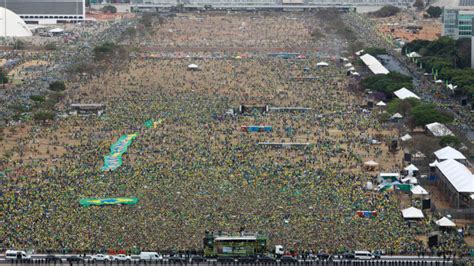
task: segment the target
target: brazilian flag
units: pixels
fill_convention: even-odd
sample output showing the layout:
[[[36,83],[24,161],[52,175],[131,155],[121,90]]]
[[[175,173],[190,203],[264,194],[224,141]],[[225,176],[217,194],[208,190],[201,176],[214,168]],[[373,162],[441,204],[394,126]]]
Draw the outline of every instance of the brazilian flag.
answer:
[[[119,205],[123,204],[128,205],[133,205],[138,203],[138,198],[116,197],[118,198],[106,198],[102,199],[94,198],[84,198],[79,201],[80,205],[84,207],[94,206],[113,205]]]

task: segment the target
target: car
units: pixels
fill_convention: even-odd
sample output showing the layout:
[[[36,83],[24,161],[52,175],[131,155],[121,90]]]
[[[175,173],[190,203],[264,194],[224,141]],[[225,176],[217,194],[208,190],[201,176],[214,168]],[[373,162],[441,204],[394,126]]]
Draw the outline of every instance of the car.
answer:
[[[372,254],[374,257],[374,259],[381,259],[382,252],[377,250],[378,251],[373,251]]]
[[[218,257],[217,260],[217,262],[224,263],[231,263],[235,262],[234,258],[230,257]]]
[[[196,255],[194,257],[193,255],[190,259],[190,262],[193,263],[200,263],[208,261],[204,258],[204,257]]]
[[[62,259],[61,258],[56,256],[52,254],[48,254],[47,256],[46,254],[45,261],[47,263],[61,263],[62,261]]]
[[[370,260],[375,258],[373,254],[372,256],[372,253],[368,251],[355,251],[354,253],[354,257],[359,260]]]
[[[274,263],[277,261],[273,258],[268,256],[262,256],[258,258],[258,262],[267,263]]]
[[[5,254],[5,260],[10,261],[17,261],[15,260],[27,261],[31,260],[31,256],[26,253],[25,251],[17,250],[7,250]]]
[[[353,254],[349,252],[344,252],[343,254],[342,252],[341,259],[347,260],[351,260],[355,259],[355,258],[354,254]]]
[[[185,259],[182,258],[177,256],[173,256],[173,257],[168,258],[168,263],[172,263],[177,264],[177,263],[181,264],[185,262]]]
[[[140,255],[140,260],[143,261],[162,261],[163,259],[162,255],[161,255],[156,252],[141,252]]]
[[[91,259],[92,259],[93,262],[100,261],[111,261],[111,260],[110,256],[102,254],[95,254],[97,255],[93,255]]]
[[[297,259],[291,256],[283,256],[280,258],[280,262],[283,263],[297,263],[298,261]]]
[[[320,252],[316,255],[318,259],[323,260],[328,260],[330,256],[330,254],[324,252]]]
[[[77,256],[70,256],[66,258],[66,261],[69,262],[83,262],[85,261],[84,258]]]
[[[112,257],[112,261],[131,261],[131,257],[124,254],[119,254],[117,255]]]
[[[254,257],[248,256],[244,256],[242,257],[238,257],[238,262],[241,263],[254,263],[256,262],[256,258]]]

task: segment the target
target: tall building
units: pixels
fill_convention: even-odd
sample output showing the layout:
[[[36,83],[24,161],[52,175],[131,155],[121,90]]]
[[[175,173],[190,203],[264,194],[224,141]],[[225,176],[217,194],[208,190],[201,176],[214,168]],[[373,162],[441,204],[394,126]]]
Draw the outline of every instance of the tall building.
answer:
[[[474,68],[474,31],[472,31],[471,34],[471,68]],[[472,27],[474,30],[474,17],[472,20]]]
[[[85,0],[2,0],[0,3],[0,7],[5,7],[18,15],[28,24],[55,24],[59,22],[76,21],[81,21],[85,19]]]
[[[443,25],[442,35],[452,37],[453,39],[466,38],[470,38],[472,30],[472,20],[474,17],[474,9],[450,8],[444,8],[442,17]]]

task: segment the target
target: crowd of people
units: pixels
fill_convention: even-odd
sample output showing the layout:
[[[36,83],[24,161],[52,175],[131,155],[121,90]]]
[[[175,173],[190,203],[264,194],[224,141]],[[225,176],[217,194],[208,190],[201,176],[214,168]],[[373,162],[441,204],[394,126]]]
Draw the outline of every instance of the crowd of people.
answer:
[[[111,249],[186,250],[201,249],[205,231],[259,231],[269,236],[269,246],[280,244],[295,250],[313,249],[331,252],[360,249],[411,252],[419,248],[420,243],[402,219],[396,196],[366,189],[367,182],[375,182],[376,172],[368,172],[362,167],[366,160],[376,160],[381,170],[398,172],[402,167],[402,152],[389,152],[387,143],[401,134],[389,124],[380,122],[375,108],[372,112],[365,109],[366,100],[348,89],[348,79],[344,66],[338,59],[348,45],[336,35],[327,34],[314,43],[310,31],[317,27],[324,31],[325,23],[305,13],[271,13],[264,16],[257,14],[212,15],[200,14],[198,20],[193,14],[169,18],[145,41],[147,46],[224,47],[306,48],[305,59],[280,59],[262,53],[250,58],[195,59],[191,56],[180,59],[131,58],[118,67],[110,66],[105,74],[69,86],[79,88],[67,92],[61,108],[67,109],[66,102],[106,103],[106,114],[99,117],[68,117],[60,119],[49,125],[26,125],[20,136],[7,136],[6,140],[14,143],[12,159],[2,161],[1,168],[8,169],[2,182],[3,214],[0,232],[3,238],[0,248],[33,248],[37,250],[88,250]],[[122,134],[139,134],[123,157],[123,165],[114,171],[102,172],[103,156],[109,153],[110,147]],[[243,104],[312,108],[305,112],[279,112],[239,114],[227,114],[228,110]],[[80,198],[105,198],[109,197],[137,197],[139,201],[137,205],[92,207],[80,207]],[[249,133],[239,130],[242,125],[269,125],[273,127],[271,133]],[[310,143],[304,148],[263,147],[257,142]],[[374,218],[360,218],[356,211],[378,211]],[[150,119],[163,121],[157,128],[148,128],[143,123]],[[188,71],[187,66],[192,63],[198,65],[198,71]],[[328,62],[328,67],[316,67],[320,61]],[[316,77],[302,82],[294,77]]]

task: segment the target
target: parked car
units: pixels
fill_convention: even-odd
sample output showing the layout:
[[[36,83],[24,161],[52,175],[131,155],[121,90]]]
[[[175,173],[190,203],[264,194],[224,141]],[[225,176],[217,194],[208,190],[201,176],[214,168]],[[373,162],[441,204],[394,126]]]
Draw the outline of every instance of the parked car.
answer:
[[[206,262],[206,259],[204,257],[196,255],[197,256],[192,256],[190,260],[191,263],[199,263]]]
[[[119,254],[117,255],[112,257],[112,261],[131,261],[131,257],[124,254]]]
[[[382,252],[380,251],[374,251],[373,250],[372,255],[374,255],[374,259],[381,259]]]
[[[254,263],[256,262],[256,258],[254,257],[248,256],[244,256],[242,257],[238,257],[238,262],[241,263]]]
[[[372,253],[368,251],[355,251],[354,254],[355,259],[362,260],[370,260],[375,258],[373,254],[372,256]]]
[[[316,255],[318,259],[323,260],[328,260],[330,256],[330,254],[324,252],[320,252]]]
[[[283,263],[297,263],[298,261],[297,259],[291,256],[283,256],[280,258],[280,262]]]
[[[162,255],[161,255],[156,252],[141,252],[140,255],[140,260],[145,261],[159,261],[163,260],[163,259]]]
[[[26,253],[25,251],[17,250],[7,250],[5,254],[5,260],[10,261],[18,260],[27,261],[31,260],[31,256]]]
[[[70,256],[66,258],[66,261],[69,262],[84,262],[84,258],[77,256]]]
[[[168,258],[168,263],[181,264],[185,262],[185,259],[182,258],[177,256],[173,256],[173,257]]]
[[[110,256],[102,254],[95,254],[97,255],[93,255],[91,258],[93,262],[100,261],[111,261],[111,260]]]
[[[230,257],[218,257],[217,260],[217,262],[224,263],[231,263],[235,262],[234,258]]]
[[[48,254],[47,256],[46,254],[45,261],[47,263],[61,263],[62,261],[62,259],[61,258],[56,256],[52,254]]]
[[[274,263],[277,261],[273,258],[268,256],[262,256],[258,258],[258,262],[269,263]]]

